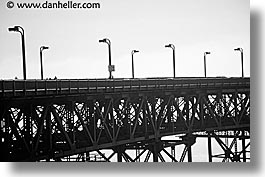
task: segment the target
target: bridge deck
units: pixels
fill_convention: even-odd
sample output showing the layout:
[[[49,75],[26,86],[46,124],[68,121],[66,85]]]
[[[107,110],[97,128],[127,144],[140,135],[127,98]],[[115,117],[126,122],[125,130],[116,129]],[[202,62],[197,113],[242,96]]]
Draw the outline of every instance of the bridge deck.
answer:
[[[50,95],[63,95],[89,93],[105,93],[122,92],[141,91],[162,90],[160,89],[167,90],[184,89],[182,88],[191,89],[221,89],[242,88],[242,89],[250,87],[250,78],[151,78],[147,79],[95,79],[61,80],[0,80],[0,99],[8,99],[12,97],[43,96]]]
[[[5,141],[0,145],[6,150],[1,154],[5,156],[9,151],[13,154],[3,158],[11,161],[32,160],[38,160],[52,158],[60,158],[71,155],[107,148],[113,148],[139,145],[139,143],[150,145],[164,136],[182,134],[189,135],[196,132],[231,131],[249,131],[250,127],[250,78],[150,78],[146,79],[124,79],[54,80],[0,80],[0,109],[1,121],[6,123],[1,124],[1,137]]]

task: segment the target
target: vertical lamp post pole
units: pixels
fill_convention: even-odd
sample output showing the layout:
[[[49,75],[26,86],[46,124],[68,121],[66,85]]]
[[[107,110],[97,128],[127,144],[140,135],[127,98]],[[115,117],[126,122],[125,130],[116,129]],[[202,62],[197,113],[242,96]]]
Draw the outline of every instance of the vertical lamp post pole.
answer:
[[[21,34],[22,44],[22,51],[23,67],[23,79],[25,80],[27,79],[26,74],[26,62],[25,45],[25,33],[24,29],[20,26],[15,26],[7,29],[9,30],[7,31],[12,32],[19,32]],[[23,119],[24,131],[24,135],[26,143],[26,144],[30,144],[31,143],[30,140],[31,142],[32,125],[31,121],[32,121],[30,117],[24,117]]]
[[[169,44],[164,46],[167,48],[168,46],[168,48],[172,48],[173,52],[173,75],[175,79],[175,46],[173,44]]]
[[[22,49],[23,65],[23,77],[25,81],[26,79],[26,61],[25,46],[25,36],[24,38],[25,34],[24,29],[20,26],[14,26],[13,28],[9,28],[7,29],[11,32],[19,32],[21,34],[22,44]]]
[[[109,72],[109,79],[112,79],[113,78],[112,74],[112,70],[113,72],[115,70],[113,65],[111,65],[111,41],[109,39],[105,38],[101,40],[98,41],[100,42],[107,43],[108,44],[109,56],[109,64],[108,68]]]
[[[50,49],[48,48],[50,47],[42,46],[40,48],[40,57],[41,71],[41,80],[43,80],[43,64],[42,55],[42,51],[46,49]]]
[[[244,69],[243,64],[243,49],[241,48],[237,48],[233,50],[238,51],[240,51],[241,55],[241,65],[242,75],[242,79],[244,76],[244,71],[243,67]]]
[[[131,54],[132,56],[132,78],[134,78],[134,61],[133,57],[134,53],[140,52],[137,50],[132,50]]]
[[[212,54],[209,52],[205,52],[204,55],[204,74],[206,78],[206,55],[208,54]]]

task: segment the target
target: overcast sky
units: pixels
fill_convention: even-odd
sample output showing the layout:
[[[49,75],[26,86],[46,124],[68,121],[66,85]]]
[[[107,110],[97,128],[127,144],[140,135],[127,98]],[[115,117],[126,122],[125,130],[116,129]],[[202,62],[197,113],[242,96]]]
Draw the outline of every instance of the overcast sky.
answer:
[[[214,76],[241,77],[241,64],[240,53],[232,50],[241,46],[244,50],[244,68],[245,76],[250,76],[250,35],[249,0],[125,0],[105,0],[89,1],[101,3],[99,9],[22,9],[14,8],[9,10],[6,6],[7,0],[0,3],[0,79],[6,79],[23,78],[22,66],[21,39],[19,33],[8,32],[8,28],[18,24],[25,29],[27,73],[27,79],[40,79],[40,70],[39,47],[45,44],[51,48],[43,52],[44,78],[88,78],[108,78],[108,51],[107,44],[99,43],[98,39],[107,38],[111,39],[112,61],[116,70],[113,74],[115,78],[131,78],[131,50],[137,49],[141,52],[134,54],[135,70],[135,77],[173,77],[173,71],[172,50],[163,46],[170,43],[174,44],[176,48],[176,76],[187,77],[204,77],[203,60],[203,53],[207,51],[212,52],[207,57],[207,76]],[[14,2],[45,2],[45,0],[14,0]],[[72,2],[90,2],[82,0],[75,0]],[[49,2],[58,2],[50,0]],[[60,2],[67,2],[66,0]]]

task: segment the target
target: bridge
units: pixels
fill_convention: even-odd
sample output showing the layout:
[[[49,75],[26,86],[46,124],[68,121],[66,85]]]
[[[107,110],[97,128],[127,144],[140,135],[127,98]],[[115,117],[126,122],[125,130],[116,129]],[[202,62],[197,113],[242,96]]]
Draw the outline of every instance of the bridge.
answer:
[[[192,147],[200,137],[207,140],[207,154],[209,163],[218,159],[221,161],[242,162],[250,161],[250,78],[232,78],[218,77],[216,78],[157,78],[135,79],[75,79],[37,80],[0,80],[0,111],[1,129],[0,133],[1,143],[0,161],[106,161],[131,162],[148,161],[160,162],[170,161],[174,162],[193,161]],[[214,154],[213,140],[221,148],[222,153]],[[184,146],[179,155],[176,150],[177,146]]]

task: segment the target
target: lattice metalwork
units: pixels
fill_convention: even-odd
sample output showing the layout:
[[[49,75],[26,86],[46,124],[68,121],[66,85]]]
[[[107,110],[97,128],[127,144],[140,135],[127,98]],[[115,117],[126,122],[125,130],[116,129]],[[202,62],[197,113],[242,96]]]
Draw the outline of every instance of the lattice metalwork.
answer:
[[[250,159],[249,153],[250,145],[250,94],[249,87],[243,88],[230,87],[226,88],[218,87],[171,89],[140,89],[136,91],[124,92],[103,92],[99,94],[76,94],[28,97],[14,97],[3,100],[0,105],[1,121],[1,161],[39,161],[43,160],[66,161],[122,161],[129,162],[146,161],[163,162],[169,160],[175,162],[192,161],[192,147],[198,137],[208,137],[209,162],[214,158],[223,158],[223,161],[246,161]],[[215,139],[223,150],[222,154],[213,155],[211,151],[211,139]],[[175,147],[179,145],[184,146],[181,155],[176,155]],[[178,139],[163,140],[163,136],[177,135]],[[224,142],[223,138],[229,138],[232,131],[233,142]],[[238,143],[239,139],[243,140],[238,151]],[[108,156],[103,150],[109,151]]]

